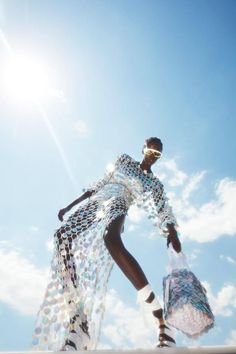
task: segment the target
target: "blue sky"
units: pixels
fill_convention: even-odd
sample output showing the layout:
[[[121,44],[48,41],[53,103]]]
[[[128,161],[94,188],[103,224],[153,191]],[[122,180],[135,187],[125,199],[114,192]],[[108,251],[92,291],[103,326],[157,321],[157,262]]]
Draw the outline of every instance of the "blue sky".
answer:
[[[235,25],[236,1],[141,1],[137,0],[115,1],[40,1],[0,0],[0,105],[1,127],[0,151],[1,163],[0,281],[0,350],[25,350],[29,348],[36,312],[43,295],[51,254],[51,242],[54,231],[60,224],[57,218],[58,210],[73,201],[87,185],[101,177],[108,163],[113,162],[118,154],[127,153],[139,161],[142,157],[141,150],[145,138],[158,135],[164,143],[163,159],[154,166],[154,172],[163,182],[180,225],[180,236],[183,241],[183,247],[193,271],[201,279],[208,290],[209,299],[216,317],[216,327],[194,343],[179,334],[177,339],[179,345],[215,345],[236,344],[236,261],[235,250],[236,223],[235,219],[236,195],[235,138],[235,56]],[[155,347],[155,328],[145,326],[136,304],[136,292],[115,265],[110,281],[106,314],[102,331],[101,348],[118,348]],[[161,297],[161,281],[166,272],[167,259],[165,241],[151,225],[142,211],[132,207],[127,218],[123,239],[128,249],[138,259],[157,294]],[[12,56],[30,58],[34,65],[37,59],[43,69],[21,70],[21,78],[16,82],[14,76],[9,86],[8,67]]]

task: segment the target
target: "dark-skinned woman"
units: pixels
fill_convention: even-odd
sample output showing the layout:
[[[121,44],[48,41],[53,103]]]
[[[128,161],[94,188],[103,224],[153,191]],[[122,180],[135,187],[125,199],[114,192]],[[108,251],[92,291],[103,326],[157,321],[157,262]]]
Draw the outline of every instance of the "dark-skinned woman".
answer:
[[[151,169],[152,165],[162,156],[162,143],[160,139],[152,137],[146,140],[142,150],[143,158],[140,162],[125,154],[120,155],[115,162],[113,168],[106,172],[104,178],[93,185],[88,189],[77,199],[65,208],[60,210],[58,216],[62,223],[61,227],[54,234],[54,253],[51,266],[50,281],[47,288],[44,300],[38,313],[34,335],[33,344],[35,349],[46,350],[74,350],[95,349],[99,337],[101,321],[104,311],[105,298],[109,276],[115,262],[137,290],[138,301],[149,305],[144,307],[149,309],[155,318],[158,331],[158,342],[157,347],[168,347],[176,345],[171,327],[167,326],[163,317],[163,310],[148,281],[142,269],[138,263],[125,247],[121,238],[124,228],[125,219],[130,206],[134,204],[141,205],[147,211],[155,226],[159,225],[160,233],[167,237],[167,246],[171,243],[176,252],[181,252],[181,246],[176,229],[177,223],[164,191],[163,185]],[[63,216],[74,207],[85,200],[65,221]]]

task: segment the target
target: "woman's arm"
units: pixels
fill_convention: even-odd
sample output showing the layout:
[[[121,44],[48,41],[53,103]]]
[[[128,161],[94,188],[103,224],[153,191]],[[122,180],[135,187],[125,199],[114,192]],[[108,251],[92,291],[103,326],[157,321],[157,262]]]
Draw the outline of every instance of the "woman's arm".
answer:
[[[164,190],[163,184],[158,180],[156,183],[156,188],[152,192],[155,207],[154,216],[157,212],[157,216],[159,220],[158,224],[160,228],[161,234],[167,238],[167,247],[171,242],[174,249],[177,253],[181,252],[181,244],[179,240],[177,230],[176,232],[177,223],[176,219],[174,215],[171,207],[169,204],[168,199]]]
[[[58,217],[60,221],[63,221],[63,217],[65,213],[71,210],[71,208],[78,204],[84,200],[90,197],[93,193],[93,191],[91,190],[89,191],[87,191],[80,196],[80,197],[75,200],[70,204],[66,207],[60,210],[58,214]]]
[[[108,183],[111,178],[113,174],[114,170],[113,169],[109,171],[105,171],[103,178],[102,178],[96,182],[91,185],[89,189],[88,187],[83,194],[78,198],[66,207],[60,210],[58,214],[58,217],[60,221],[63,221],[63,217],[66,212],[67,212],[73,207],[84,200],[90,197],[104,187],[104,185]],[[118,163],[119,159],[122,158],[123,155],[120,156],[122,157],[118,157],[116,163]]]
[[[167,241],[167,247],[169,247],[169,245],[171,242],[174,249],[177,253],[181,252],[181,242],[179,241],[178,234],[175,228],[175,225],[173,224],[167,224],[167,234],[168,232]]]

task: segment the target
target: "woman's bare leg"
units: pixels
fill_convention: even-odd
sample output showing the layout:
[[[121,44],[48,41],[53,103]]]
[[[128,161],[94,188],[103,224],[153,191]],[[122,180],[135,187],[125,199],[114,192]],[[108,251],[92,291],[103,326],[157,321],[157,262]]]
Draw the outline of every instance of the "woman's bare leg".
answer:
[[[112,221],[104,237],[105,244],[111,255],[114,260],[126,276],[131,282],[137,290],[142,288],[149,283],[143,271],[138,263],[132,255],[128,252],[123,243],[121,237],[121,232],[125,219],[125,215],[121,216]]]
[[[121,237],[121,231],[123,227],[125,219],[125,215],[122,215],[114,220],[109,226],[106,233],[104,237],[105,244],[111,255],[114,260],[126,276],[131,282],[138,291],[138,297],[143,301],[149,304],[150,309],[153,315],[156,319],[160,329],[159,342],[159,347],[170,346],[175,345],[175,342],[171,335],[171,331],[167,332],[169,329],[165,324],[163,316],[163,311],[159,302],[155,296],[154,292],[151,289],[147,279],[142,269],[134,257],[128,252],[123,243]]]
[[[131,282],[138,291],[139,291],[148,285],[148,281],[142,269],[136,260],[128,251],[125,247],[122,241],[121,236],[121,231],[124,224],[125,219],[125,215],[122,215],[114,220],[109,226],[108,230],[104,237],[105,244],[111,255],[114,260],[126,276]],[[153,315],[159,319],[161,325],[164,323],[163,318],[163,311],[160,307],[153,311]],[[156,297],[152,291],[144,300],[148,303],[152,303]]]

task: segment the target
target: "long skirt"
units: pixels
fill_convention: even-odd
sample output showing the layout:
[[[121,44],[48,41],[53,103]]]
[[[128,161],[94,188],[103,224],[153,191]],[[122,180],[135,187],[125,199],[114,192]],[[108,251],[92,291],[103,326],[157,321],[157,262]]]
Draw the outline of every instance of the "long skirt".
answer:
[[[89,342],[81,343],[81,349],[95,349],[99,338],[101,322],[104,313],[105,305],[105,298],[109,276],[113,266],[113,261],[104,243],[104,236],[110,223],[119,216],[127,213],[127,205],[122,197],[102,199],[92,197],[84,204],[76,209],[55,233],[54,238],[54,250],[51,264],[50,277],[43,301],[38,312],[33,337],[33,350],[49,350],[56,351],[61,350],[69,333],[73,329],[75,317],[79,323],[80,327],[84,326],[88,332],[90,338]]]

